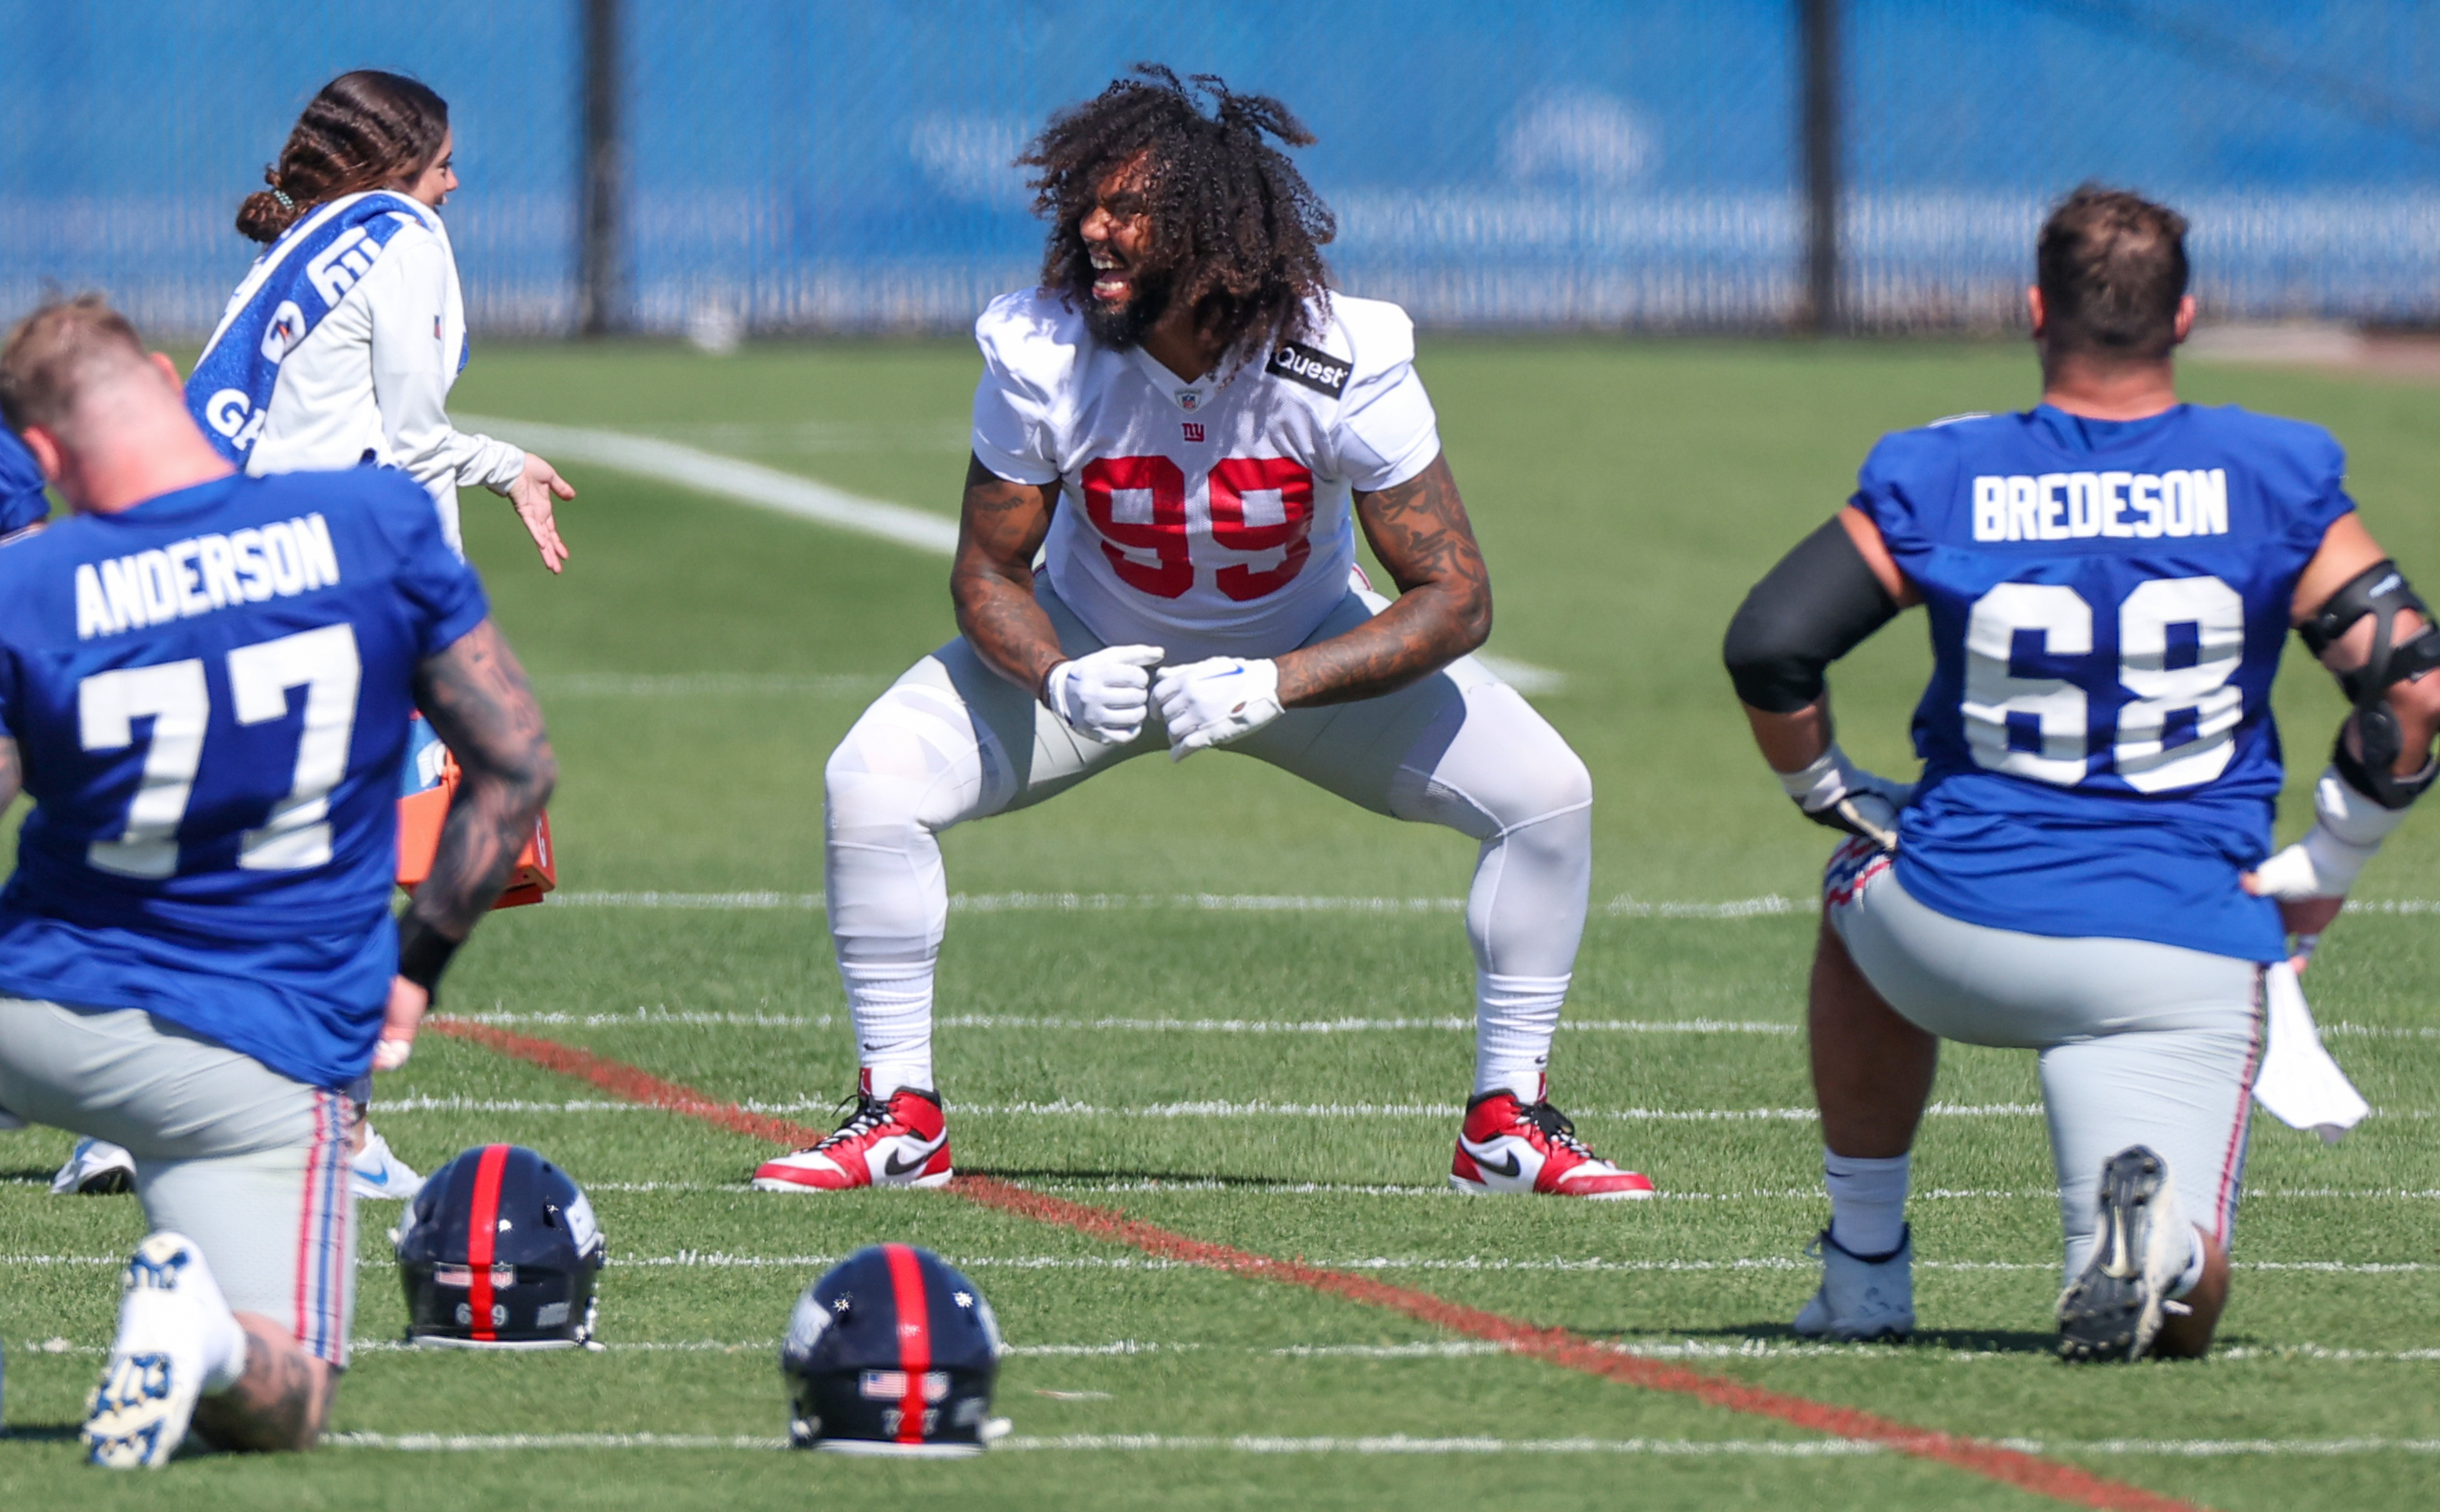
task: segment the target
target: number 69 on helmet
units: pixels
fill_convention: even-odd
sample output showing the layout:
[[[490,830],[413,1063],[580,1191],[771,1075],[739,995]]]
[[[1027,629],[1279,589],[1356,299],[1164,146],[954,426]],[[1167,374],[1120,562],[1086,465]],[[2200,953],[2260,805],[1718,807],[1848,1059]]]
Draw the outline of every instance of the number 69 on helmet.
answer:
[[[607,1246],[588,1200],[571,1178],[529,1147],[494,1143],[463,1151],[432,1174],[391,1236],[408,1307],[408,1341],[422,1345],[522,1350],[570,1348],[590,1343],[596,1319],[596,1284]]]

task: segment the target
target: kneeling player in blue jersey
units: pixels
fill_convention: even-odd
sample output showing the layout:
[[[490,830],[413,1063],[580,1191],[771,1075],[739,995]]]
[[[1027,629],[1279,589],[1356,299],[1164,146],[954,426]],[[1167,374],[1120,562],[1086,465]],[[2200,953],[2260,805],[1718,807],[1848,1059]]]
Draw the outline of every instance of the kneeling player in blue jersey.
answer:
[[[189,1429],[228,1449],[302,1449],[316,1441],[348,1352],[355,1255],[344,1093],[386,1041],[400,1059],[451,954],[495,898],[554,777],[551,752],[525,675],[490,620],[480,581],[450,549],[427,500],[404,475],[372,469],[244,478],[206,443],[187,413],[176,372],[95,296],[37,310],[0,347],[0,408],[77,514],[0,552],[0,802],[30,793],[15,873],[0,896],[0,1111],[125,1145],[152,1233],[127,1267],[117,1333],[82,1434],[94,1464],[159,1466]],[[430,878],[393,925],[394,794],[411,711],[421,708],[465,768]]]
[[[1909,1150],[1931,1087],[1939,1038],[2037,1050],[2068,1245],[2058,1347],[2072,1359],[2204,1353],[2228,1293],[2227,1257],[2263,1040],[2266,975],[2287,970],[2288,933],[2318,934],[2364,862],[2432,780],[2431,745],[2440,711],[2440,632],[2352,511],[2340,446],[2318,426],[2176,400],[2170,355],[2193,320],[2181,217],[2130,194],[2086,188],[2063,202],[2042,227],[2031,310],[2044,374],[2042,403],[2022,414],[1961,417],[1882,440],[1846,510],[1785,558],[1749,598],[1728,635],[1727,659],[1763,753],[1805,814],[1852,835],[1831,861],[1810,996],[1811,1052],[1834,1217],[1820,1241],[1824,1281],[1795,1323],[1799,1333],[1845,1339],[1902,1336],[1913,1327],[1911,1240],[1904,1220]],[[1822,668],[1914,603],[1927,606],[1935,667],[1912,725],[1924,772],[1911,790],[1857,769],[1835,745]],[[2317,823],[2303,843],[2271,856],[2271,820],[2283,776],[2270,688],[2292,625],[2354,701],[2317,794]]]

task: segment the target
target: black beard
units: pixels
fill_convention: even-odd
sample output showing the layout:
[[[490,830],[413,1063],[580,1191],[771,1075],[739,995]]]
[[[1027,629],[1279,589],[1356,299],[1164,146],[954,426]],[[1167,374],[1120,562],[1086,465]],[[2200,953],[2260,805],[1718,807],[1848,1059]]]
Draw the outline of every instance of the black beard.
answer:
[[[1173,280],[1165,275],[1148,279],[1139,274],[1134,294],[1124,305],[1112,309],[1091,294],[1089,284],[1085,292],[1084,319],[1089,333],[1100,343],[1116,351],[1125,351],[1139,346],[1147,333],[1166,311],[1171,301]]]

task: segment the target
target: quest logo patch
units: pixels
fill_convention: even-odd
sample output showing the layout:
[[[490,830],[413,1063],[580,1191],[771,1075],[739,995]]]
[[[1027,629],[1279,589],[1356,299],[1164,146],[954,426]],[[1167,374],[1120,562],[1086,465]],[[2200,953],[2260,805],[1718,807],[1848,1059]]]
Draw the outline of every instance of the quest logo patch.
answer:
[[[1334,398],[1342,398],[1352,369],[1348,361],[1297,342],[1285,342],[1276,348],[1265,367],[1265,373],[1284,378]]]

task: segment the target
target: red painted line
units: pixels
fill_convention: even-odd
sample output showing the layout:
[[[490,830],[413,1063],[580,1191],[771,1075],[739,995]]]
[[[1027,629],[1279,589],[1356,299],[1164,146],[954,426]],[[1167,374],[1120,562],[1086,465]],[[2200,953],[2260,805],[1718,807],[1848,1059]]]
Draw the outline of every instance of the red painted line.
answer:
[[[2202,1512],[2198,1505],[1973,1437],[1916,1428],[1875,1413],[1814,1400],[1620,1352],[1565,1328],[1536,1325],[1361,1275],[1261,1254],[1168,1231],[1114,1210],[1081,1204],[987,1177],[963,1176],[947,1190],[971,1201],[1163,1258],[1236,1275],[1293,1286],[1394,1312],[1573,1370],[1851,1440],[1873,1442],[1899,1453],[1950,1466],[2008,1485],[2103,1512]],[[694,1117],[742,1134],[798,1147],[817,1142],[826,1132],[736,1107],[640,1070],[570,1046],[460,1020],[435,1018],[425,1027],[590,1083],[629,1100]]]

